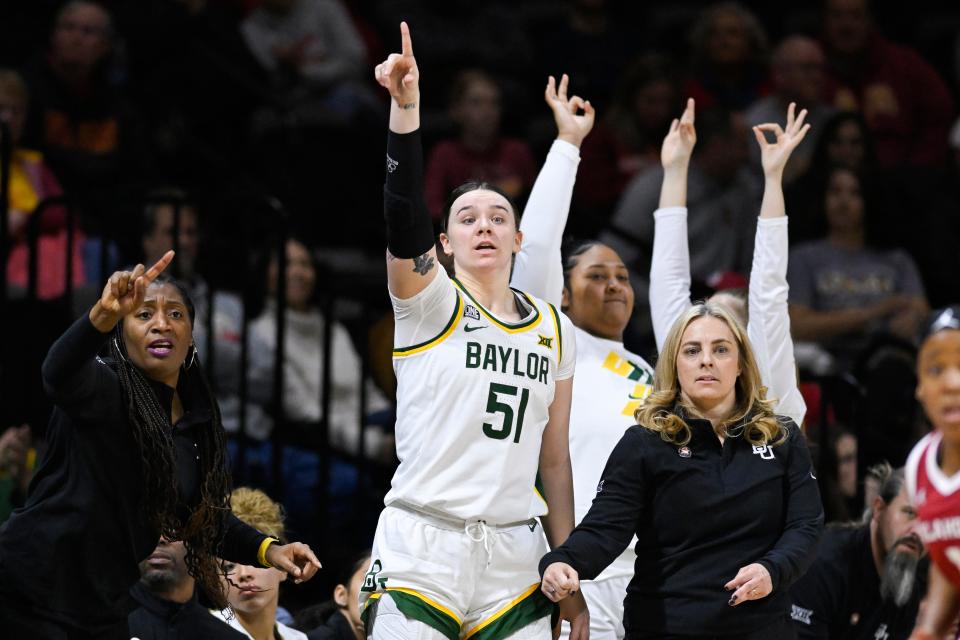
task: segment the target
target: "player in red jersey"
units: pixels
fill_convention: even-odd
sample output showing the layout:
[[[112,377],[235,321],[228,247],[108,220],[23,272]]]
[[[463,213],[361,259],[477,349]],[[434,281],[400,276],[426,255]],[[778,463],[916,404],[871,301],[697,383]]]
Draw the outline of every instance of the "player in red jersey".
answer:
[[[926,605],[910,640],[939,640],[946,636],[960,611],[960,306],[952,306],[935,313],[926,328],[917,359],[918,377],[917,396],[934,428],[933,432],[924,437],[914,448],[907,461],[906,474],[908,490],[918,513],[918,532],[928,550],[932,561]]]

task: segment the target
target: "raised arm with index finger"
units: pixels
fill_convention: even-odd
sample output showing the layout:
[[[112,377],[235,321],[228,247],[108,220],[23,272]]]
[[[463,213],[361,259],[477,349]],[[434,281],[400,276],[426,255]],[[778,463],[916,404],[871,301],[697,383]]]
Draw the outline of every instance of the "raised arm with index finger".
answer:
[[[131,312],[142,303],[148,286],[167,268],[174,258],[174,250],[166,253],[146,272],[143,264],[137,264],[133,271],[117,271],[108,279],[101,296],[89,313],[90,322],[100,331],[105,333],[111,331],[120,319]]]
[[[271,539],[237,520],[229,510],[225,436],[218,407],[193,345],[193,305],[186,287],[162,273],[174,257],[170,251],[152,267],[113,273],[91,312],[79,318],[52,346],[42,367],[43,386],[55,404],[47,431],[49,445],[41,461],[25,508],[12,515],[0,532],[0,616],[9,637],[65,637],[79,632],[82,637],[127,637],[128,592],[139,577],[138,564],[152,553],[160,537],[185,542],[189,572],[217,606],[227,606],[215,556],[245,565],[262,565],[270,559],[302,581],[311,577],[318,564],[306,546],[275,546]],[[78,579],[90,588],[77,589]]]
[[[360,599],[374,639],[425,635],[424,624],[448,637],[483,635],[506,637],[526,626],[529,637],[548,635],[551,604],[538,588],[537,557],[547,549],[540,522],[551,545],[561,543],[573,528],[573,502],[567,431],[575,352],[572,325],[554,305],[509,287],[511,268],[522,243],[518,210],[510,198],[494,185],[471,180],[454,189],[441,219],[440,245],[453,262],[454,278],[438,266],[431,220],[424,200],[419,122],[419,74],[409,27],[401,25],[401,52],[392,54],[374,70],[377,81],[392,95],[383,198],[388,240],[387,275],[395,321],[393,357],[398,383],[397,450],[400,461],[375,534],[370,580]],[[526,373],[482,362],[481,353],[506,354],[529,366]],[[498,575],[498,581],[485,580],[465,548],[486,555],[483,575]],[[582,598],[574,597],[564,609],[584,608]],[[544,491],[531,494],[539,471]],[[585,611],[576,616],[578,626],[585,625]]]
[[[389,91],[391,98],[386,163],[386,180],[384,190],[384,214],[387,226],[388,251],[387,258],[389,291],[401,298],[409,298],[424,289],[435,277],[438,265],[433,228],[423,193],[423,154],[420,133],[420,106],[419,71],[413,53],[412,39],[408,25],[404,21],[401,25],[401,53],[393,53],[375,68],[375,77],[378,83]]]

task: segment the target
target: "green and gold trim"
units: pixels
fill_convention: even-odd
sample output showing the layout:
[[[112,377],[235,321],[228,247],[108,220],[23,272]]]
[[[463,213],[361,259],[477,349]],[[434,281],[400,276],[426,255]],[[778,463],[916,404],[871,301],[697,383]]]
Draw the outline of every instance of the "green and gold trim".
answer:
[[[518,333],[529,330],[538,324],[541,316],[538,306],[530,298],[526,293],[514,289],[510,289],[520,295],[524,300],[534,311],[533,315],[527,320],[518,324],[510,324],[502,322],[494,316],[481,305],[475,299],[459,280],[452,278],[453,282],[461,292],[463,292],[476,307],[487,319],[500,328],[509,333]]]
[[[557,359],[558,369],[562,358],[563,353],[561,324],[558,312],[552,303],[548,303],[556,334],[557,349],[558,353]]]
[[[395,348],[393,351],[393,357],[405,357],[422,352],[440,343],[452,334],[459,322],[463,312],[464,304],[463,297],[458,294],[454,311],[448,323],[438,336],[420,344],[402,348]]]
[[[383,592],[377,592],[369,596],[361,616],[365,626],[369,626],[368,616],[371,604],[380,598],[386,593],[390,595],[398,610],[409,618],[420,621],[441,633],[450,640],[459,640],[462,621],[457,615],[447,608],[428,597],[412,589],[397,587],[392,587]]]
[[[509,636],[517,631],[541,618],[551,615],[553,609],[553,605],[540,590],[540,583],[535,583],[526,589],[522,594],[498,611],[467,632],[464,636],[464,640],[498,640]]]
[[[549,509],[549,505],[546,498],[545,494],[545,490],[543,484],[541,476],[538,469],[535,477],[534,490],[535,494],[543,501],[545,506]]]

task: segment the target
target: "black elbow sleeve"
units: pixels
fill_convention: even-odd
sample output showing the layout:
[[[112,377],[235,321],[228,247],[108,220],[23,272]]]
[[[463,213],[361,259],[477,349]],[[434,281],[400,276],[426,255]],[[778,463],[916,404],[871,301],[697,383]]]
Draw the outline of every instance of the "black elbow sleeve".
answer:
[[[423,163],[420,130],[405,134],[389,133],[388,138],[386,164],[386,180],[384,190],[384,213],[387,229],[388,249],[393,256],[403,259],[411,259],[426,253],[434,244],[433,226],[426,205],[423,193]]]

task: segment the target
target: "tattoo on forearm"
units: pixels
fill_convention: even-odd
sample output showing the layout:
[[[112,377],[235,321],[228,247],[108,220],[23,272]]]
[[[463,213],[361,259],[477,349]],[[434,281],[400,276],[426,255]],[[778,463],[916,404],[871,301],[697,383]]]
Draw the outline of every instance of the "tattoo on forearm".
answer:
[[[413,271],[423,276],[433,269],[435,265],[435,261],[433,257],[425,253],[422,255],[413,259],[414,265]]]
[[[409,103],[405,103],[400,105],[400,108],[404,110],[408,110],[413,109],[417,106],[417,102],[411,102]]]

